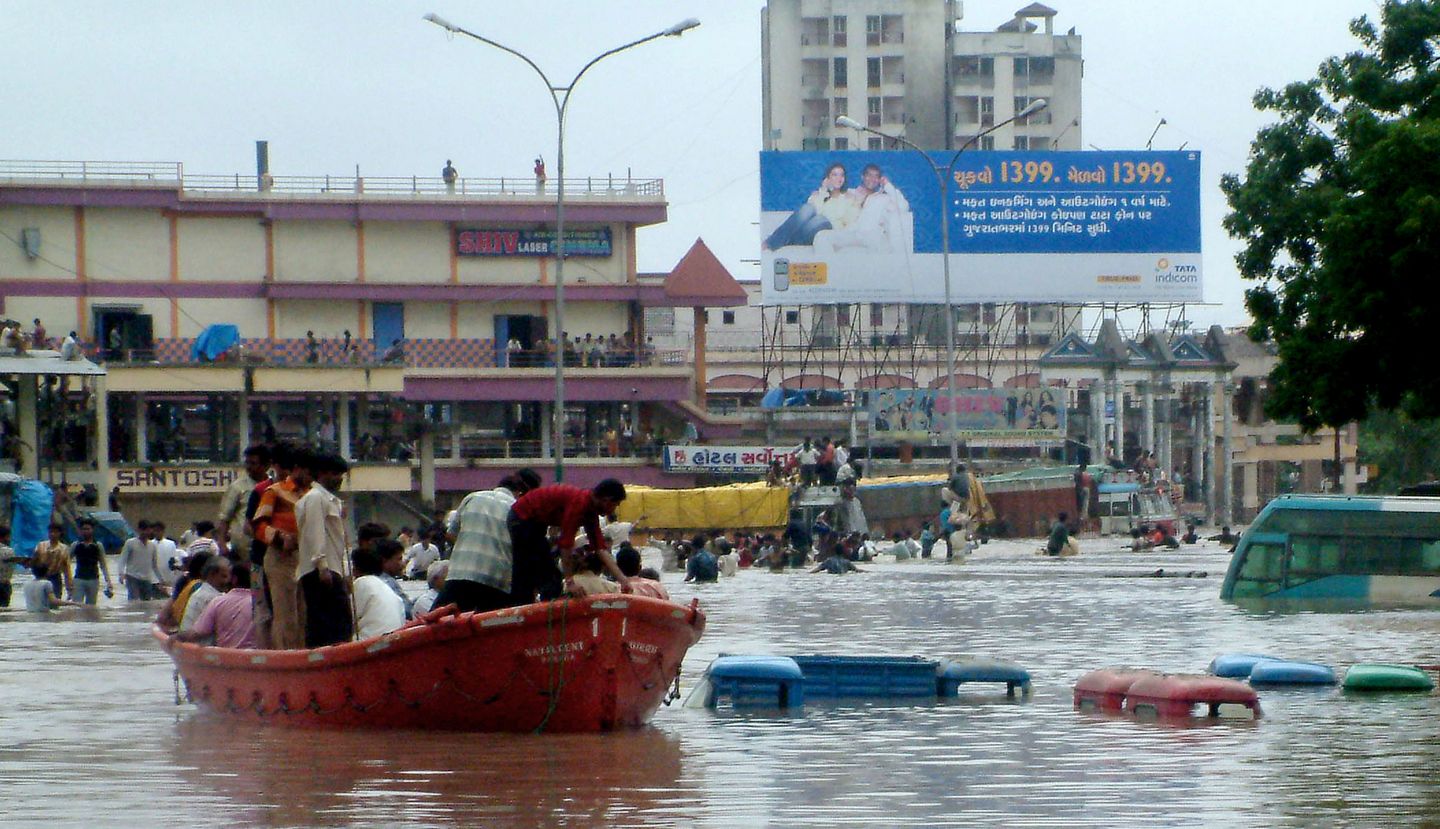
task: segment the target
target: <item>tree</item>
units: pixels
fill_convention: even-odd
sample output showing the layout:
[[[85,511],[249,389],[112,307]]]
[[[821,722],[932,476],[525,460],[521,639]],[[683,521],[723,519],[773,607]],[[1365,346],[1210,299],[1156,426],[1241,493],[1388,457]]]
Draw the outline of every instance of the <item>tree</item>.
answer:
[[[1297,420],[1305,430],[1364,419],[1369,410],[1402,410],[1417,418],[1440,415],[1440,374],[1432,361],[1440,300],[1440,123],[1440,0],[1385,0],[1379,28],[1363,16],[1349,26],[1365,49],[1323,62],[1315,79],[1288,84],[1283,90],[1262,89],[1253,97],[1256,108],[1280,116],[1256,135],[1244,176],[1225,175],[1221,187],[1233,212],[1223,221],[1228,233],[1246,243],[1236,260],[1243,277],[1262,283],[1245,292],[1252,339],[1274,341],[1280,359],[1271,376],[1270,416]]]
[[[1401,487],[1436,479],[1440,472],[1440,420],[1414,420],[1398,412],[1376,412],[1361,427],[1359,433],[1359,459],[1362,463],[1378,466],[1378,475],[1368,483],[1367,490],[1379,493],[1394,493]]]

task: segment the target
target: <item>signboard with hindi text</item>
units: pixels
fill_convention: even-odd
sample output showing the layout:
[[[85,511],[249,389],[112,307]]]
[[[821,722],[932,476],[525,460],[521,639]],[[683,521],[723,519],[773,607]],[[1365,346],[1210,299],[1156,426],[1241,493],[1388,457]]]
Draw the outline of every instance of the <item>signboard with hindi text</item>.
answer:
[[[779,461],[783,468],[798,454],[800,447],[796,446],[665,446],[663,469],[668,472],[749,473],[763,474],[768,470],[772,462]]]
[[[1200,153],[1188,151],[970,152],[958,156],[942,207],[948,219],[952,302],[1201,302]],[[764,304],[941,303],[945,298],[941,189],[934,164],[943,172],[954,154],[907,151],[761,152],[761,258]]]

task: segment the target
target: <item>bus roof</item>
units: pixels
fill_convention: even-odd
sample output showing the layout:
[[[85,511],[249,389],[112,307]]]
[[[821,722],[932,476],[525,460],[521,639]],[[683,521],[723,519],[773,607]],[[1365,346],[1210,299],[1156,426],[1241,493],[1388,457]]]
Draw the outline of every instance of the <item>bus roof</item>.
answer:
[[[1266,506],[1265,511],[1299,509],[1341,511],[1375,511],[1440,513],[1440,498],[1415,496],[1381,496],[1290,494],[1276,497]]]

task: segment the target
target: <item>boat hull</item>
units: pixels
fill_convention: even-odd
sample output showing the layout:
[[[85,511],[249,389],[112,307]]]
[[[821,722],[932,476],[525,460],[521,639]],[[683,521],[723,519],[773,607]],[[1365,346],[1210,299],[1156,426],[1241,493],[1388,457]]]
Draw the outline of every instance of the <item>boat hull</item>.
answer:
[[[200,706],[239,720],[301,728],[388,728],[523,732],[527,731],[592,732],[642,725],[653,715],[679,672],[682,658],[704,631],[704,616],[693,602],[689,608],[648,597],[612,595],[537,604],[485,613],[455,613],[447,607],[385,636],[318,649],[287,651],[226,649],[176,642],[157,629],[155,634],[172,658],[190,699]]]

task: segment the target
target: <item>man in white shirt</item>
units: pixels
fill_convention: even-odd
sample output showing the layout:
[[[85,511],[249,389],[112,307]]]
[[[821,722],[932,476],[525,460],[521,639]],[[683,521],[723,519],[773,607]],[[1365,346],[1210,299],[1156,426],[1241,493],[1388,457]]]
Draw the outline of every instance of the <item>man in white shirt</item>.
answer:
[[[804,441],[801,449],[797,455],[797,460],[800,468],[802,484],[806,486],[813,485],[816,481],[818,464],[820,456],[819,450],[812,445],[811,439],[807,437]]]
[[[355,577],[354,586],[355,620],[355,639],[362,640],[388,633],[404,625],[406,620],[404,601],[379,577],[383,568],[381,554],[375,550],[357,548],[353,555]]]
[[[305,631],[306,647],[317,648],[349,641],[353,633],[350,601],[345,582],[347,542],[343,502],[335,493],[348,470],[348,463],[336,455],[306,453],[298,462],[293,477],[299,487],[309,486],[309,490],[296,504],[298,558],[296,576],[306,607]]]
[[[158,598],[157,584],[162,580],[156,569],[156,546],[153,540],[153,525],[143,519],[139,524],[138,534],[125,542],[118,560],[118,576],[126,587],[128,601],[146,601]]]
[[[162,522],[151,522],[151,535],[153,542],[155,563],[154,567],[160,583],[173,588],[183,570],[183,562],[177,542],[165,536],[166,528]]]
[[[852,196],[860,201],[861,206],[858,218],[845,228],[817,234],[815,246],[817,252],[831,252],[835,249],[860,248],[872,253],[899,253],[907,251],[913,243],[913,239],[905,238],[909,229],[903,220],[910,211],[908,201],[886,177],[877,165],[871,164],[862,169],[861,186],[852,190]]]
[[[202,583],[191,595],[186,605],[179,629],[182,633],[190,631],[195,625],[211,601],[230,588],[231,580],[231,565],[225,557],[214,554],[205,564],[201,572]]]
[[[440,559],[440,551],[437,545],[429,538],[423,538],[409,548],[406,554],[405,578],[416,579],[424,577],[430,565]]]

